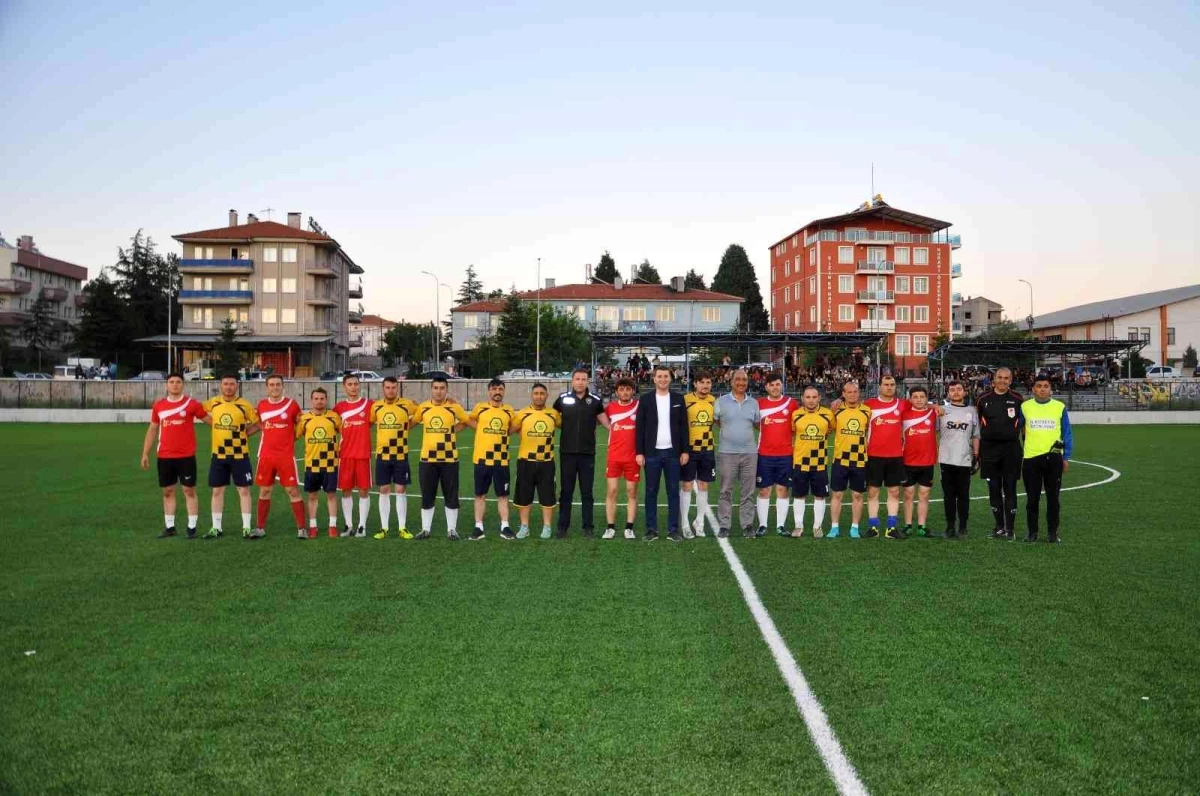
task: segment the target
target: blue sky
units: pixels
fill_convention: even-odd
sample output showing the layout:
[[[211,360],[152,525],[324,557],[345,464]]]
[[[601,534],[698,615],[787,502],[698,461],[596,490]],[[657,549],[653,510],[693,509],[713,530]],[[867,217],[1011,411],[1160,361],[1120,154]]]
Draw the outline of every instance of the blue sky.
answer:
[[[228,209],[314,215],[365,269],[365,308],[394,319],[427,320],[432,316],[432,269],[456,288],[468,263],[475,263],[487,287],[532,287],[537,256],[547,277],[576,282],[607,247],[622,268],[648,257],[665,277],[696,267],[710,279],[728,243],[745,245],[766,289],[768,246],[813,218],[850,210],[869,195],[871,162],[876,163],[876,187],[892,205],[951,221],[963,236],[961,292],[999,300],[1013,317],[1030,311],[1023,277],[1034,282],[1036,311],[1198,281],[1200,150],[1195,141],[1200,105],[1200,12],[1195,4],[1153,4],[1101,10],[1085,4],[958,4],[918,12],[891,4],[824,5],[808,13],[788,3],[705,10],[702,6],[519,4],[435,9],[432,4],[342,4],[304,11],[277,4],[216,5],[199,15],[177,4],[64,3],[0,0],[0,79],[6,104],[0,116],[0,231],[9,239],[32,233],[44,252],[96,269],[140,226],[174,252],[171,234],[223,225]]]

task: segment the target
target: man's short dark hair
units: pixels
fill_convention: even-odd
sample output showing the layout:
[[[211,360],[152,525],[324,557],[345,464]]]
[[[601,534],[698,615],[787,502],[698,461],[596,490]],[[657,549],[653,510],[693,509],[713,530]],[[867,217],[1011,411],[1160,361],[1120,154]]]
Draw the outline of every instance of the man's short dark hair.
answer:
[[[928,396],[928,392],[926,388],[920,385],[916,385],[909,389],[909,395],[911,396],[919,392]]]
[[[711,381],[713,377],[710,371],[706,370],[701,370],[695,374],[692,381],[696,382],[704,380],[709,380]]]
[[[622,378],[618,379],[615,385],[616,388],[627,387],[635,390],[636,387],[632,379],[626,378]]]
[[[895,377],[891,374],[884,374],[880,376],[879,381],[880,384],[889,379],[896,381]]]
[[[343,385],[347,383],[350,379],[359,380],[359,376],[354,373],[347,373],[343,376],[342,381]]]
[[[957,379],[952,379],[946,383],[947,390],[951,387],[956,386],[963,387],[965,390],[965,386],[963,382]]]
[[[586,368],[580,367],[576,367],[572,372],[572,380],[575,374],[583,373],[586,376],[590,376],[590,371]]]
[[[388,376],[383,379],[383,384],[391,383],[398,384],[398,379],[393,376]]]
[[[505,382],[498,377],[493,377],[488,383],[487,387],[490,389],[494,387],[505,387]]]
[[[531,392],[540,388],[541,389],[548,392],[546,385],[540,382],[536,382],[532,385]]]
[[[817,386],[813,384],[807,384],[803,389],[801,393],[802,395],[808,391],[812,390],[816,391],[820,396],[821,390]]]
[[[310,396],[314,395],[318,393],[322,394],[327,396],[327,391],[322,387],[316,387],[311,391]]]
[[[1051,384],[1051,380],[1049,375],[1045,373],[1041,373],[1036,376],[1033,382],[1034,385],[1041,382],[1046,382],[1047,384]]]
[[[166,380],[169,380],[173,378],[178,378],[183,380],[183,374],[174,371],[166,375]],[[77,365],[78,368],[82,366]]]
[[[431,385],[439,383],[446,384],[448,385],[448,381],[446,377],[442,375],[434,375],[431,380]]]
[[[782,374],[776,371],[773,371],[766,376],[765,383],[769,384],[777,381],[782,382],[783,379]]]
[[[659,371],[665,371],[669,373],[671,372],[671,368],[668,365],[660,363],[660,364],[655,365],[653,369],[656,374]]]
[[[223,381],[227,379],[231,379],[235,381],[239,381],[240,380],[238,375],[234,373],[225,373],[221,375],[220,380]]]
[[[278,374],[272,374],[265,379],[269,383],[270,381],[278,379],[281,382],[283,382],[283,377]]]

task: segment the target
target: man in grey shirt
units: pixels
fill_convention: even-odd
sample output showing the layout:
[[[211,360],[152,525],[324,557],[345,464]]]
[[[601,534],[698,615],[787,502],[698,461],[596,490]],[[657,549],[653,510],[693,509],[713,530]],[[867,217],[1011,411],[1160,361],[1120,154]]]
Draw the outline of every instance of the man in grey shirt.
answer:
[[[948,401],[944,414],[938,418],[939,442],[939,458],[946,519],[946,538],[965,538],[967,533],[971,476],[978,462],[980,439],[980,424],[976,407],[966,403],[964,385],[958,381],[950,381],[947,386]]]
[[[753,532],[756,516],[756,496],[757,442],[754,431],[760,421],[758,401],[748,396],[748,374],[743,370],[736,370],[731,379],[732,392],[721,396],[716,403],[714,413],[715,423],[720,429],[716,458],[720,489],[717,514],[718,518],[718,538],[727,538],[731,527],[734,483],[740,484],[740,519],[743,532],[748,528]]]

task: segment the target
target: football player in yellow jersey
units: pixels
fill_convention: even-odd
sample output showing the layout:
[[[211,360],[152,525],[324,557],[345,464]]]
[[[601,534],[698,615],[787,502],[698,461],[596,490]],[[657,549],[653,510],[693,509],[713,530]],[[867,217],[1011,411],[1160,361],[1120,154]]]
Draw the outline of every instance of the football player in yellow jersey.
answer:
[[[311,409],[300,416],[296,423],[296,437],[305,441],[305,467],[304,490],[307,496],[309,524],[308,538],[317,538],[317,525],[318,491],[326,492],[328,520],[328,534],[330,538],[338,538],[337,518],[338,514],[337,495],[339,455],[339,438],[343,422],[339,414],[328,409],[328,396],[324,388],[317,387],[310,394]]]
[[[512,421],[511,432],[520,436],[514,502],[520,514],[520,527],[516,535],[519,540],[528,537],[532,502],[536,492],[542,509],[543,523],[542,539],[550,539],[552,532],[553,512],[556,502],[554,433],[562,424],[561,415],[554,409],[546,405],[548,391],[544,384],[534,383],[531,392],[531,405],[517,412]]]
[[[799,539],[803,534],[806,497],[811,490],[813,496],[813,538],[821,538],[823,534],[822,527],[828,490],[827,464],[828,440],[834,429],[835,420],[832,411],[820,405],[820,392],[815,386],[809,385],[802,392],[801,407],[793,412],[791,420],[793,432],[793,460],[792,493],[795,523],[791,536]]]
[[[381,540],[386,538],[389,530],[392,497],[394,493],[398,524],[398,536],[403,539],[413,538],[406,528],[407,506],[407,485],[412,481],[408,459],[408,432],[413,423],[417,410],[417,403],[399,396],[399,385],[396,377],[388,376],[382,383],[383,397],[374,401],[368,413],[368,423],[376,429],[375,461],[375,481],[379,488],[378,503],[382,530],[373,537]]]
[[[470,414],[467,423],[475,432],[473,453],[474,473],[474,507],[475,527],[468,540],[483,540],[485,536],[483,520],[486,506],[486,496],[489,488],[493,488],[497,497],[501,538],[508,540],[516,538],[509,526],[509,453],[510,431],[515,409],[504,402],[505,384],[500,378],[492,378],[487,385],[489,401],[477,403]]]
[[[225,488],[232,481],[238,493],[243,525],[243,538],[251,538],[252,531],[251,495],[250,488],[253,481],[248,438],[259,431],[259,419],[255,409],[248,401],[238,395],[238,377],[228,373],[221,377],[220,394],[205,403],[204,408],[212,418],[212,456],[207,484],[212,488],[211,498],[212,528],[203,538],[209,541],[223,536],[222,522]]]
[[[842,501],[847,485],[852,492],[852,525],[850,531],[850,538],[860,538],[859,527],[863,505],[863,497],[866,491],[867,434],[870,426],[871,410],[860,402],[860,387],[855,381],[849,381],[843,386],[842,400],[834,404],[834,459],[831,476],[831,528],[827,538],[837,538],[839,534],[839,520]]]
[[[705,537],[705,522],[707,518],[715,534],[718,528],[717,520],[708,499],[708,485],[715,481],[716,471],[714,426],[715,418],[715,397],[711,394],[712,376],[708,371],[701,371],[693,378],[694,391],[684,395],[685,408],[691,454],[687,464],[681,467],[681,492],[682,532],[686,539],[693,535],[688,521],[693,485],[697,487],[697,516],[694,526],[694,534],[698,537]]]
[[[445,376],[435,376],[431,383],[431,399],[419,405],[414,424],[422,424],[423,434],[418,477],[421,493],[422,531],[413,538],[420,540],[430,539],[437,490],[440,484],[443,497],[448,539],[455,542],[460,538],[456,530],[459,506],[459,471],[457,445],[457,433],[466,427],[468,417],[462,407],[447,397],[448,385]]]

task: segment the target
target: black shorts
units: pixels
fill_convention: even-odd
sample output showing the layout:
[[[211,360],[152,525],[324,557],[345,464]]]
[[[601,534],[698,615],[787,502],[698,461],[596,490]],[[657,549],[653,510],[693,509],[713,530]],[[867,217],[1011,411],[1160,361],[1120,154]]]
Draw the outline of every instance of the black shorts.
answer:
[[[905,478],[905,468],[903,462],[903,457],[870,457],[867,462],[867,478],[869,486],[878,488],[882,486],[893,487],[901,486]]]
[[[380,485],[388,485],[392,484],[408,486],[411,482],[411,472],[409,463],[406,459],[388,460],[377,457],[375,468],[375,484]]]
[[[831,489],[835,492],[844,492],[848,488],[855,493],[863,493],[867,491],[866,469],[862,467],[852,467],[834,462],[831,473]]]
[[[190,457],[170,458],[157,458],[157,469],[159,486],[164,488],[178,483],[186,487],[194,487],[197,482],[197,468],[195,456]]]
[[[910,487],[919,486],[929,488],[933,485],[934,466],[921,466],[905,465],[905,479],[903,485],[905,487]]]
[[[687,464],[681,467],[681,482],[688,483],[696,481],[711,483],[715,481],[716,473],[716,467],[715,454],[710,451],[691,453]]]
[[[824,498],[828,496],[829,489],[828,476],[825,470],[805,470],[797,466],[793,469],[792,480],[792,499],[802,499],[810,493],[817,498]]]
[[[510,474],[508,465],[490,464],[476,462],[474,466],[474,493],[477,497],[486,495],[491,487],[494,486],[496,497],[507,497],[509,493]]]
[[[557,502],[555,484],[556,470],[554,461],[540,461],[518,460],[514,502],[519,507],[531,506],[536,492],[540,504],[544,507],[554,506]]]
[[[328,493],[336,493],[338,486],[338,470],[334,470],[326,472],[319,472],[305,471],[303,487],[305,492],[310,493],[321,491]]]
[[[231,459],[219,459],[214,456],[211,461],[208,477],[208,487],[227,487],[231,482],[237,487],[250,487],[253,482],[253,474],[249,458]]]
[[[1009,443],[988,443],[981,445],[980,458],[980,473],[982,479],[987,480],[994,478],[999,478],[1003,480],[1015,481],[1020,478],[1023,464],[1023,451],[1020,443],[1015,442]]]
[[[438,463],[420,462],[418,476],[421,492],[421,507],[425,509],[434,508],[437,489],[441,488],[445,507],[452,509],[459,509],[459,462]]]

